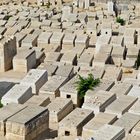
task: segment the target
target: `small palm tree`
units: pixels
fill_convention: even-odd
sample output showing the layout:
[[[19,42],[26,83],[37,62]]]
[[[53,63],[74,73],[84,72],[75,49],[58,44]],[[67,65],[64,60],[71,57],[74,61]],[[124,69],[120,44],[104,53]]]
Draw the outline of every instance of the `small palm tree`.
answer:
[[[83,78],[83,77],[79,75],[79,81],[78,81],[74,84],[76,84],[78,94],[81,99],[83,98],[88,90],[94,90],[94,86],[95,87],[100,83],[100,79],[98,77],[96,80],[92,74],[88,74],[88,77],[87,78]]]
[[[116,20],[117,23],[121,23],[119,24],[123,26],[125,24],[125,20],[123,18],[119,17],[117,17]]]

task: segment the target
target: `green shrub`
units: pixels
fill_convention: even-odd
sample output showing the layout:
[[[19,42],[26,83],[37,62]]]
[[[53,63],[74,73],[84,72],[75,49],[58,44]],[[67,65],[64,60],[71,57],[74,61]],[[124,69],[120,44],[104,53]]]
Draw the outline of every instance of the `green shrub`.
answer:
[[[88,90],[94,90],[94,86],[95,88],[100,82],[99,78],[95,79],[93,75],[91,74],[89,74],[87,78],[84,78],[79,75],[79,81],[78,81],[74,84],[76,84],[78,94],[81,99],[83,98]]]
[[[125,20],[123,18],[119,17],[117,17],[116,20],[116,22],[122,24],[120,25],[124,25],[125,24]]]

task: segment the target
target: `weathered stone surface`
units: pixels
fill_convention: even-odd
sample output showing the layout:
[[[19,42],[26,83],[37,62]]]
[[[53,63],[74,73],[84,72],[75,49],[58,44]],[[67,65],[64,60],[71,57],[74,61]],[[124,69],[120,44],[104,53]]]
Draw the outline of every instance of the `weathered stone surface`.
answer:
[[[133,86],[131,90],[129,91],[128,95],[131,96],[135,97],[140,98],[139,91],[140,93],[140,87],[136,86]]]
[[[116,94],[117,96],[118,97],[122,95],[127,95],[131,89],[132,88],[132,84],[122,83],[116,83],[110,90],[110,92],[112,92]]]
[[[95,93],[93,92],[93,95],[88,98],[88,99],[86,98],[83,105],[82,104],[82,108],[89,109],[89,110],[93,110],[95,114],[99,113],[100,112],[104,112],[106,107],[112,103],[116,98],[116,95],[113,93],[107,91],[99,90],[99,91]],[[88,91],[88,92],[92,92],[93,91]]]
[[[22,79],[21,84],[22,85],[30,85],[32,89],[33,94],[38,94],[40,88],[46,83],[48,79],[48,75],[46,70],[33,69],[29,71],[26,76]]]
[[[124,128],[122,127],[109,125],[105,125],[102,127],[98,130],[97,130],[93,136],[94,139],[101,140],[102,139],[106,140],[110,140],[117,139],[115,140],[119,139],[117,140],[124,138],[125,134]]]
[[[126,113],[112,125],[117,126],[119,126],[124,128],[125,129],[125,133],[128,134],[139,121],[140,120],[140,116],[138,115],[137,115],[130,113]]]
[[[59,88],[63,85],[64,85],[67,80],[67,78],[65,77],[54,75],[55,76],[51,76],[53,77],[51,78],[40,88],[39,93],[40,94],[44,94],[44,96],[49,96],[50,98],[50,100],[55,99],[55,97],[61,96],[60,95],[60,93]]]
[[[99,113],[92,119],[83,127],[82,137],[86,139],[93,136],[94,132],[95,134],[97,129],[98,131],[99,129],[100,128],[106,124],[110,124],[114,123],[117,119],[117,116],[113,114],[103,113],[101,112]]]
[[[36,65],[36,52],[33,50],[20,50],[22,51],[18,51],[17,55],[14,57],[13,62],[13,67],[14,71],[27,72],[31,69],[35,67]]]
[[[77,136],[81,134],[83,126],[89,121],[93,118],[93,112],[89,110],[85,109],[77,108],[74,110],[62,120],[59,124],[59,130],[58,135],[61,136]],[[77,114],[79,114],[79,117],[77,117]]]
[[[30,99],[25,102],[26,105],[34,105],[32,106],[36,105],[40,106],[45,107],[50,103],[50,98],[48,96],[42,95],[33,95]]]
[[[139,111],[140,105],[140,100],[137,100],[133,106],[129,109],[129,112],[135,114],[140,115],[140,109]]]
[[[139,140],[140,138],[140,136],[136,136],[132,134],[128,134],[123,140]]]
[[[30,86],[31,85],[27,85],[23,86],[25,85],[21,85],[19,84],[18,86],[18,84],[14,86],[3,96],[1,101],[3,105],[6,105],[10,103],[17,103],[22,104],[26,102],[30,97],[31,99],[32,94],[32,90]]]
[[[48,32],[43,32],[39,35],[38,40],[38,47],[43,47],[44,49],[47,45],[48,44],[50,43],[50,39],[52,35],[51,31],[50,33]]]
[[[0,130],[0,136],[4,136],[6,134],[5,129],[5,123],[7,120],[9,118],[16,114],[22,110],[27,106],[23,105],[22,105],[14,103],[12,103],[8,104],[8,105],[3,107],[3,108],[0,109],[0,115],[1,113],[0,118],[0,127],[1,125]]]
[[[0,81],[0,98],[2,98],[14,85],[14,83],[10,82]]]
[[[119,117],[121,117],[124,113],[128,111],[131,106],[136,102],[138,98],[124,95],[121,96],[120,95],[118,99],[117,99],[107,107],[105,112],[108,113],[115,114]]]
[[[6,123],[6,138],[10,140],[17,140],[15,139],[23,140],[21,139],[31,140],[38,136],[39,134],[48,129],[49,119],[49,114],[48,109],[44,108],[45,107],[33,106],[28,106],[28,107],[24,109],[18,113],[13,116],[9,118],[8,119]]]
[[[76,88],[75,83],[78,79],[79,78],[75,77],[70,80],[64,85],[60,88],[60,97],[64,98],[68,98],[72,99],[74,105],[78,107],[81,105],[81,99],[78,94]]]
[[[69,99],[67,99],[58,97],[50,103],[47,107],[49,111],[49,124],[50,128],[54,126],[55,124],[56,128],[57,130],[58,128],[58,122],[59,122],[67,116],[73,109],[73,104],[71,100]]]

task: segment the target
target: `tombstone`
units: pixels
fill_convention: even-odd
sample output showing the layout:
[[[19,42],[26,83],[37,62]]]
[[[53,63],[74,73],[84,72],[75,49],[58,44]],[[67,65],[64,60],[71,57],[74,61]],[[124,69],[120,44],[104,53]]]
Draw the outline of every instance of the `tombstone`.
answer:
[[[78,60],[78,66],[92,66],[92,62],[94,57],[94,54],[92,53],[83,53]]]
[[[108,3],[108,12],[112,14],[114,12],[113,7],[113,3],[114,2],[110,1]]]
[[[67,33],[66,33],[63,39],[62,50],[64,52],[68,51],[69,50],[73,49],[73,48],[75,44],[74,44],[76,37],[76,35],[75,34]]]
[[[10,28],[12,28],[17,22],[18,21],[14,21],[10,20],[12,21],[9,20],[5,26],[5,27]]]
[[[67,79],[71,79],[74,75],[74,67],[70,65],[60,65],[55,74],[59,76],[66,77]]]
[[[26,37],[26,34],[22,33],[17,33],[15,34],[16,40],[17,48],[20,47],[21,47],[22,40]]]
[[[133,97],[140,98],[139,91],[140,93],[140,87],[136,86],[133,86],[129,92],[128,95]]]
[[[95,54],[92,65],[94,67],[98,66],[101,67],[105,67],[105,64],[108,64],[111,58],[109,54],[105,53],[107,54],[103,53],[99,53]]]
[[[107,125],[105,125],[98,130],[97,130],[93,136],[93,139],[98,140],[98,139],[101,140],[99,139],[110,140],[114,139],[118,140],[120,139],[120,140],[124,138],[125,136],[125,132],[123,127],[116,126],[105,124]]]
[[[134,45],[136,38],[136,33],[135,29],[131,28],[126,28],[124,32],[124,44],[126,45],[130,45],[128,44]]]
[[[64,77],[55,75],[53,76],[51,77],[53,78],[51,78],[40,88],[39,93],[40,95],[49,96],[49,97],[51,101],[55,99],[55,98],[60,96],[60,90],[59,92],[60,87],[66,83],[67,79],[68,78]]]
[[[101,112],[99,113],[92,119],[83,127],[82,137],[85,139],[86,139],[93,136],[94,133],[96,133],[96,131],[100,129],[100,128],[106,124],[112,124],[117,120],[117,116],[113,114],[103,113]]]
[[[87,14],[82,12],[80,13],[78,13],[78,20],[82,23],[84,24],[87,23]],[[88,2],[88,1],[87,0],[87,2]]]
[[[20,50],[22,51],[18,51],[17,55],[13,58],[13,70],[15,71],[24,72],[28,72],[28,71],[36,66],[36,52],[33,50]]]
[[[108,106],[105,111],[107,113],[116,114],[118,117],[119,118],[126,112],[128,111],[131,106],[132,108],[132,105],[136,102],[138,98],[125,95],[123,95],[121,96]]]
[[[9,82],[1,81],[0,84],[0,99],[14,86],[14,83],[13,82]]]
[[[74,137],[81,135],[83,126],[89,121],[94,117],[92,116],[94,116],[92,111],[85,109],[79,108],[77,108],[75,109],[61,121],[60,121],[59,125],[58,136],[76,136]],[[78,113],[80,116],[81,117],[77,117]]]
[[[129,48],[127,49],[127,53],[126,57],[132,59],[130,58],[136,59],[137,59],[137,58],[139,54],[139,49],[136,47],[131,47],[133,48]]]
[[[9,118],[16,114],[22,110],[27,107],[27,106],[19,104],[13,103],[11,103],[7,105],[0,109],[0,115],[1,113],[0,118],[0,123],[1,127],[0,132],[0,136],[5,136],[6,134],[6,132],[4,128],[5,128],[5,124],[8,118]]]
[[[91,67],[80,67],[80,71],[79,69],[78,74],[82,76],[83,77],[88,77],[88,74],[91,74],[89,73],[93,74],[94,78],[102,78],[104,73],[105,72],[104,67],[99,67],[97,66],[93,68]]]
[[[110,36],[111,38],[112,34],[112,28],[111,23],[103,23],[101,26],[101,35],[104,36]]]
[[[121,96],[122,95],[127,95],[133,86],[131,85],[133,84],[121,83],[117,83],[110,89],[110,93],[111,92],[115,93],[117,97]]]
[[[79,4],[79,8],[83,9],[84,7],[84,3],[85,5],[84,0],[80,0],[77,2],[79,2],[78,6]]]
[[[55,73],[58,68],[58,66],[56,65],[51,64],[41,63],[38,67],[38,69],[40,69],[44,70],[42,69],[47,70],[48,74],[48,79],[50,79],[54,74],[55,76]]]
[[[68,6],[64,6],[62,9],[62,16],[61,21],[67,21],[68,19],[68,17],[72,11],[72,7]]]
[[[137,115],[140,115],[139,106],[140,108],[140,100],[137,100],[133,106],[129,109],[129,112]]]
[[[0,35],[3,35],[6,31],[7,29],[4,27],[0,27]]]
[[[32,94],[32,90],[30,86],[27,86],[19,85],[18,84],[14,86],[2,97],[1,101],[3,105],[8,105],[6,104],[13,103],[22,104],[26,102],[30,97],[31,99]]]
[[[61,7],[62,5],[62,0],[57,0],[57,7]]]
[[[85,9],[88,9],[90,5],[91,0],[85,0],[84,4],[85,3],[84,7],[85,5]]]
[[[140,136],[136,136],[132,134],[128,134],[123,140],[139,140],[140,138]]]
[[[113,66],[109,66],[105,68],[105,72],[103,78],[104,79],[111,80],[109,81],[115,80],[116,81],[120,81],[122,76],[123,72],[121,68],[118,68]]]
[[[112,36],[110,44],[114,46],[115,47],[120,46],[124,46],[124,37],[122,36]]]
[[[122,47],[113,47],[112,53],[111,56],[114,57],[118,57],[124,59],[125,58],[126,48]]]
[[[21,47],[25,47],[30,48],[34,46],[37,46],[37,41],[38,35],[30,34],[28,34],[22,41]]]
[[[50,103],[50,98],[48,96],[40,95],[34,95],[29,99],[24,103],[24,104],[28,106],[29,105],[31,105],[36,106],[34,105],[45,107]]]
[[[110,36],[101,36],[99,37],[98,38],[96,44],[96,52],[95,50],[96,54],[100,51],[102,45],[104,45],[109,44],[110,40]]]
[[[131,131],[136,124],[140,121],[140,119],[139,115],[137,115],[130,113],[126,113],[114,123],[113,126],[117,126],[122,127],[125,129],[125,134],[128,134],[130,131],[131,133]]]
[[[23,85],[30,85],[32,89],[32,93],[34,94],[38,94],[40,88],[46,83],[48,79],[48,75],[46,70],[32,69],[31,69],[23,79],[22,79],[20,84]]]
[[[73,109],[73,104],[71,100],[69,99],[67,99],[58,97],[50,103],[47,107],[49,111],[49,124],[50,122],[49,126],[51,127],[51,126],[56,128],[57,130],[58,128],[58,123],[68,115]]]
[[[59,52],[49,52],[44,54],[46,54],[46,57],[44,61],[45,63],[48,62],[54,62],[59,61],[61,57],[61,53]]]
[[[9,118],[8,119],[6,123],[6,138],[8,139],[17,140],[15,139],[21,140],[25,139],[28,140],[32,140],[36,138],[38,136],[43,132],[48,130],[49,124],[49,114],[48,109],[44,108],[45,107],[33,106],[28,106],[28,107],[24,109],[18,113]],[[22,131],[19,131],[19,127],[20,129]]]
[[[84,48],[87,48],[89,43],[89,39],[87,35],[77,35],[75,42],[75,46],[77,46],[82,45],[86,47]]]
[[[100,112],[104,112],[106,107],[112,103],[116,98],[116,95],[113,93],[101,90],[99,90],[99,91],[93,94],[94,95],[87,99],[88,98],[86,98],[82,106],[82,108],[88,109],[94,111],[95,115],[96,114]],[[94,93],[92,91],[88,91],[90,92]]]
[[[64,53],[64,54],[61,58],[60,62],[61,62],[65,64],[76,65],[77,63],[77,54],[72,52],[73,51],[71,51]]]
[[[99,91],[99,90],[108,91],[114,86],[115,82],[114,81],[106,80],[101,79],[100,82],[99,86],[96,86],[93,91],[88,90],[86,93],[85,97],[85,101],[89,99],[93,96],[93,93],[95,93]]]
[[[139,130],[140,126],[140,122],[138,122],[133,129],[132,128],[131,134],[136,136],[140,136],[140,131]]]
[[[72,99],[74,106],[79,107],[81,105],[82,101],[82,100],[79,96],[76,89],[75,83],[78,79],[79,78],[75,77],[70,80],[64,85],[60,88],[60,97],[65,98],[67,98]]]
[[[64,36],[64,34],[60,32],[57,32],[53,33],[53,34],[50,39],[50,44],[57,44],[61,46],[62,45],[62,41]]]
[[[0,48],[0,63],[1,61],[0,66],[0,71],[1,71],[3,72],[8,70],[12,68],[12,60],[14,56],[15,56],[17,52],[16,47],[16,38],[12,36],[13,37],[7,37],[9,38],[3,37],[5,38],[1,39]]]
[[[48,46],[46,45],[50,43],[50,39],[52,35],[52,33],[47,32],[43,32],[39,35],[38,40],[38,47],[46,48]]]

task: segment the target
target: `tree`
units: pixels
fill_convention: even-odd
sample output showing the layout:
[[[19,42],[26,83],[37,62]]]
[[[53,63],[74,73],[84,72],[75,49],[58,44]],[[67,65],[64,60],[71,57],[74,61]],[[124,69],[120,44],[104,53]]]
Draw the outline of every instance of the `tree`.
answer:
[[[119,17],[117,17],[116,20],[117,23],[121,23],[119,24],[123,26],[125,24],[125,20],[123,18]]]
[[[81,99],[83,98],[88,90],[94,90],[94,87],[98,86],[100,82],[100,80],[98,77],[96,80],[92,74],[88,74],[88,76],[89,77],[85,78],[79,75],[79,80],[75,83],[76,85],[78,94]]]

